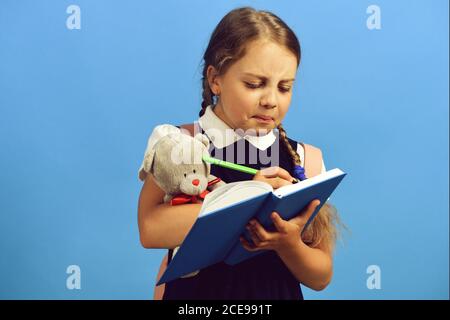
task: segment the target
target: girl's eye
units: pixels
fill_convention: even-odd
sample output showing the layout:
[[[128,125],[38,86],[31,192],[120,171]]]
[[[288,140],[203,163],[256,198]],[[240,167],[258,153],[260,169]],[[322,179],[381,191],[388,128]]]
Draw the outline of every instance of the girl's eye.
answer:
[[[263,85],[261,84],[257,84],[245,82],[246,86],[249,88],[255,89],[260,87]]]
[[[196,173],[196,170],[194,168],[193,173]]]
[[[257,84],[245,82],[245,83],[248,88],[255,89],[262,87],[265,84],[261,83],[262,84]],[[289,92],[291,88],[289,87],[281,87],[279,88],[281,92],[286,93],[284,92]]]
[[[185,172],[184,175],[185,179],[187,176],[187,174]]]
[[[291,88],[281,87],[280,86],[280,91],[285,92],[289,92]]]

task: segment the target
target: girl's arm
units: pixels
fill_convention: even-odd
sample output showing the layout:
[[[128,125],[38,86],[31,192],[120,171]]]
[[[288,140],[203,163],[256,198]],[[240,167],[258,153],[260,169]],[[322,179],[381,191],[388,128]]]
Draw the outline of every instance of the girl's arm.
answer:
[[[279,256],[298,281],[310,288],[317,291],[325,289],[330,282],[332,277],[333,270],[331,254],[326,251],[325,248],[311,248],[302,241],[299,241],[297,246],[291,246],[276,250]]]
[[[196,220],[201,208],[201,203],[191,204],[186,204],[173,206],[168,203],[163,203],[164,193],[155,182],[152,175],[148,174],[145,180],[139,197],[138,212],[138,222],[140,237],[140,241],[143,247],[148,248],[175,248],[181,244]]]

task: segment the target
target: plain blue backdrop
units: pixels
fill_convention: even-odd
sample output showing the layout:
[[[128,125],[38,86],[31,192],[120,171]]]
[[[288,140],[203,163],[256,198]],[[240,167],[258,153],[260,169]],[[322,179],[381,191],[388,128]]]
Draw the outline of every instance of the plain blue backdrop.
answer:
[[[166,250],[147,250],[140,246],[137,222],[137,203],[142,184],[136,176],[153,126],[162,123],[180,124],[197,119],[201,101],[201,58],[214,27],[229,10],[246,5],[271,11],[280,16],[296,33],[301,43],[303,56],[290,108],[284,122],[289,137],[321,147],[327,169],[338,167],[349,174],[333,195],[333,203],[351,231],[336,250],[333,282],[323,291],[317,292],[304,288],[305,299],[449,299],[449,127],[448,0],[420,1],[214,1],[2,1],[0,5],[0,282],[0,299],[151,299],[157,268]],[[81,30],[66,28],[67,7],[73,3],[81,8]],[[66,267],[77,264],[81,269],[81,290],[68,290]],[[369,30],[365,24],[369,16],[365,9],[373,4],[381,8],[381,29]],[[367,267],[377,264],[381,271],[381,289],[367,289]]]

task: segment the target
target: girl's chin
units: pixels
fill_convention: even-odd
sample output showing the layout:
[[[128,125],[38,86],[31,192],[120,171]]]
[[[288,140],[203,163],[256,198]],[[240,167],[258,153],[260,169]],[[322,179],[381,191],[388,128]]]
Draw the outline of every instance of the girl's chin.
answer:
[[[244,135],[257,136],[263,136],[270,132],[272,130],[277,126],[275,121],[271,121],[271,123],[267,124],[263,124],[258,122],[253,119],[255,118],[251,118],[246,120],[246,122],[242,124],[241,129],[238,131],[243,131]]]
[[[273,126],[275,125],[262,125],[259,124],[255,125],[251,128],[247,129],[247,132],[245,132],[249,135],[256,136],[263,136],[267,134],[276,127]]]

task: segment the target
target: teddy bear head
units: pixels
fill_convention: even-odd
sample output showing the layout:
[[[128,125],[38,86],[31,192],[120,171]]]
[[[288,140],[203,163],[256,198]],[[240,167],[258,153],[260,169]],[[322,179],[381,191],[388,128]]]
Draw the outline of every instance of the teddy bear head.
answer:
[[[209,155],[209,141],[207,137],[200,133],[193,137],[181,132],[179,133],[171,133],[164,136],[157,141],[153,148],[144,158],[144,170],[152,174],[158,186],[168,195],[174,195],[180,193],[184,193],[190,195],[198,195],[207,189],[208,181],[208,177],[210,174],[210,164],[202,160],[202,156]]]

